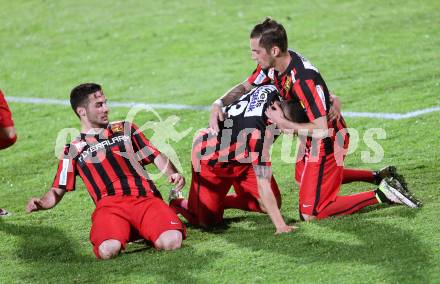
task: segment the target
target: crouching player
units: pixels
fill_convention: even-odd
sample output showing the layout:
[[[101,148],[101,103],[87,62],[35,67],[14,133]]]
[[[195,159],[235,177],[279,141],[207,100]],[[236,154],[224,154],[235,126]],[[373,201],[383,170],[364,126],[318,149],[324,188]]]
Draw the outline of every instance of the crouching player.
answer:
[[[134,124],[126,121],[113,123],[109,123],[106,99],[100,85],[88,83],[77,86],[73,89],[70,97],[71,105],[81,124],[81,135],[65,147],[64,156],[59,162],[58,169],[51,189],[41,198],[32,198],[27,205],[27,212],[31,212],[53,208],[62,199],[66,191],[71,191],[75,189],[75,178],[78,174],[84,182],[88,191],[96,205],[92,218],[90,238],[96,258],[107,259],[117,256],[124,249],[127,242],[141,237],[151,242],[156,249],[170,250],[179,249],[186,233],[185,228],[173,210],[166,205],[161,198],[156,197],[157,190],[153,182],[143,168],[146,164],[154,163],[157,168],[168,176],[168,181],[179,189],[183,187],[185,183],[184,177],[178,173],[171,161],[157,150]]]
[[[7,148],[13,145],[16,141],[17,137],[16,132],[12,118],[11,112],[7,103],[1,90],[0,91],[0,150]],[[0,208],[0,216],[6,216],[10,213],[4,209]]]
[[[281,200],[280,192],[272,173],[269,152],[276,130],[274,125],[268,126],[266,117],[264,113],[266,109],[273,100],[278,98],[278,92],[273,85],[266,85],[255,89],[241,97],[239,100],[225,108],[226,120],[220,123],[220,130],[218,134],[209,129],[201,130],[194,140],[192,151],[192,180],[188,200],[177,198],[175,191],[171,196],[170,204],[177,212],[182,214],[191,224],[208,228],[222,223],[224,210],[232,208],[255,212],[263,212],[268,214],[276,229],[275,234],[287,233],[297,228],[286,224],[280,212]],[[231,185],[236,193],[228,194]]]

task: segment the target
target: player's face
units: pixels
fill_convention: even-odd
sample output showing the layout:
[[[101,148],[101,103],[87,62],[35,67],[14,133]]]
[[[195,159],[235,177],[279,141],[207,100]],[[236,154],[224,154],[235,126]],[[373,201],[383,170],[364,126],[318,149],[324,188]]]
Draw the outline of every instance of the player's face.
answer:
[[[253,60],[257,62],[257,64],[261,65],[263,69],[274,67],[274,57],[269,53],[267,51],[264,47],[260,46],[260,38],[251,38],[250,41],[251,55]]]
[[[107,105],[107,101],[102,90],[89,95],[89,99],[88,104],[86,110],[86,118],[88,121],[90,126],[94,128],[101,128],[106,127],[109,122],[108,118],[108,114],[109,110]]]

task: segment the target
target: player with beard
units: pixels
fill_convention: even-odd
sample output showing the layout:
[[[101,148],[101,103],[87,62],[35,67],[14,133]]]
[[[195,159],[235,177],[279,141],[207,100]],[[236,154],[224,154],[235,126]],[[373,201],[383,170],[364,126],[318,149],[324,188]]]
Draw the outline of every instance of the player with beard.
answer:
[[[87,83],[78,86],[73,89],[70,96],[71,107],[80,120],[81,126],[81,134],[65,147],[64,153],[59,162],[58,169],[51,189],[41,198],[32,198],[27,205],[27,212],[33,212],[52,208],[58,204],[66,192],[75,190],[75,178],[78,174],[82,179],[96,206],[92,216],[92,223],[90,238],[96,258],[107,259],[117,256],[124,249],[127,242],[141,237],[151,242],[154,247],[159,250],[173,250],[179,248],[186,233],[183,225],[175,213],[154,193],[158,191],[143,167],[153,162],[160,171],[168,176],[168,181],[179,189],[183,187],[185,183],[184,177],[179,173],[169,159],[155,148],[138,128],[133,123],[126,121],[110,123],[108,119],[108,107],[106,98],[99,84]]]
[[[270,18],[266,18],[263,22],[256,25],[250,33],[250,45],[253,59],[258,63],[257,68],[244,82],[234,87],[221,98],[213,103],[210,121],[210,126],[214,132],[218,132],[218,122],[224,119],[221,107],[232,103],[245,93],[254,87],[270,83],[274,84],[285,102],[301,103],[302,108],[301,112],[308,118],[304,123],[295,123],[285,117],[279,103],[275,103],[273,108],[267,109],[266,114],[283,131],[297,134],[301,131],[306,132],[306,139],[301,139],[301,147],[303,154],[297,158],[295,177],[300,186],[299,201],[300,217],[305,220],[319,219],[350,214],[355,212],[366,206],[382,202],[404,204],[410,207],[419,207],[420,203],[409,192],[402,177],[396,173],[395,167],[387,167],[379,171],[348,169],[344,168],[343,163],[348,147],[349,137],[343,117],[331,112],[332,98],[324,80],[316,67],[298,53],[288,49],[287,35],[283,26]],[[363,181],[380,184],[377,189],[348,196],[338,196],[342,182]]]

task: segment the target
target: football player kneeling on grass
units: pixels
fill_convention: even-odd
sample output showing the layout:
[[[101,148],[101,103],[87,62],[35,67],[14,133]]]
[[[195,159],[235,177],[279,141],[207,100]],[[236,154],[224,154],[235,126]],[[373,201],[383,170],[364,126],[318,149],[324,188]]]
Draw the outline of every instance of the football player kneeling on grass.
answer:
[[[13,145],[16,141],[17,137],[16,132],[12,118],[11,112],[7,103],[1,90],[0,91],[0,150],[7,148]],[[0,208],[0,217],[5,216],[9,214],[5,209]]]
[[[218,133],[213,133],[212,129],[205,129],[199,132],[193,143],[192,156],[192,180],[188,200],[181,198],[178,191],[172,191],[170,197],[170,206],[185,217],[191,224],[209,228],[223,223],[224,209],[239,209],[254,212],[263,212],[268,214],[276,229],[275,234],[287,233],[297,228],[286,224],[280,212],[281,202],[281,195],[272,173],[269,152],[277,131],[274,125],[268,125],[264,112],[273,100],[278,100],[278,92],[272,84],[254,89],[234,103],[225,108],[225,120],[221,122]],[[227,194],[232,186],[235,193]]]
[[[390,166],[378,171],[345,168],[343,163],[349,144],[349,136],[345,121],[335,105],[339,105],[339,101],[331,95],[325,81],[316,67],[299,53],[288,48],[287,34],[283,26],[271,18],[267,18],[263,21],[255,25],[250,34],[250,43],[252,58],[257,62],[257,66],[252,74],[242,83],[235,86],[221,98],[222,102],[227,105],[232,104],[252,88],[268,84],[274,84],[278,90],[284,102],[300,103],[301,108],[296,112],[304,115],[304,122],[296,122],[286,117],[279,103],[275,103],[273,107],[267,109],[265,113],[271,122],[275,123],[283,132],[298,134],[304,139],[300,139],[300,149],[295,168],[295,178],[299,185],[299,204],[300,218],[310,220],[351,214],[358,211],[363,207],[383,202],[401,204],[414,208],[422,206],[420,202],[411,195],[402,176],[397,173],[395,167]],[[378,189],[345,196],[339,195],[341,184],[354,181],[362,181],[379,184]],[[218,104],[213,104],[210,119],[210,126],[217,132],[219,122],[224,119],[221,109]]]
[[[72,90],[70,97],[71,105],[81,124],[81,135],[65,146],[64,153],[59,162],[58,169],[51,189],[41,198],[32,198],[28,203],[26,208],[29,213],[54,207],[63,197],[65,193],[75,189],[75,178],[78,174],[84,182],[88,191],[96,205],[92,218],[92,224],[90,238],[96,258],[107,259],[117,256],[124,249],[127,242],[141,237],[146,240],[150,241],[155,248],[161,250],[172,250],[180,248],[186,233],[185,228],[173,210],[167,206],[161,198],[157,197],[158,193],[154,183],[149,179],[144,166],[153,162],[160,171],[168,176],[168,181],[173,184],[176,188],[181,189],[185,183],[184,177],[179,173],[169,159],[157,150],[134,124],[127,121],[113,123],[109,123],[107,101],[100,86],[94,83],[80,84]]]

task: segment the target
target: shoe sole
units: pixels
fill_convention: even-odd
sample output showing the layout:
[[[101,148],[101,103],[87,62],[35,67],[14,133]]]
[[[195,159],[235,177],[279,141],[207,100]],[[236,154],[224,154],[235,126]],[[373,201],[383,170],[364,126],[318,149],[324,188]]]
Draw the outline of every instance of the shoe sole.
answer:
[[[399,183],[403,190],[402,192],[400,191],[392,185],[389,185],[389,189],[392,194],[405,205],[411,208],[418,208],[422,206],[422,203],[409,194],[410,192],[406,190],[400,182],[399,180],[395,179],[395,181]]]

